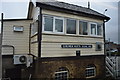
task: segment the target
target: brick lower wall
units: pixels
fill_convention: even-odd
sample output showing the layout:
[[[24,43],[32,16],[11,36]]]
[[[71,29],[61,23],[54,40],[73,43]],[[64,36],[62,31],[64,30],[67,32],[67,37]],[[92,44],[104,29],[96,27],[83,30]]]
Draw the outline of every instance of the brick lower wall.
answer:
[[[32,74],[32,78],[36,79],[47,78],[47,79],[54,78],[54,74],[60,67],[64,67],[68,69],[69,71],[69,78],[79,78],[84,79],[85,77],[85,72],[86,66],[90,64],[94,64],[96,67],[96,76],[93,78],[96,78],[101,79],[105,77],[105,57],[103,56],[84,56],[80,57],[74,57],[58,58],[42,58],[38,60],[34,63],[34,69],[31,71],[33,71]]]

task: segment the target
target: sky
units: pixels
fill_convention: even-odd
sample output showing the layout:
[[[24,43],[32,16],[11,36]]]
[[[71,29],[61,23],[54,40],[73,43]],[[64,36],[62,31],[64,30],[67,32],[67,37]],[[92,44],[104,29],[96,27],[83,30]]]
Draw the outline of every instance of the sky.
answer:
[[[87,7],[88,1],[90,2],[90,8],[97,11],[101,13],[104,13],[105,9],[107,9],[107,12],[106,10],[105,15],[109,16],[111,18],[110,21],[109,20],[106,24],[106,39],[109,39],[110,37],[110,40],[116,43],[118,43],[118,1],[120,0],[58,0],[61,1],[66,2],[72,4],[78,5],[80,6]],[[9,19],[13,19],[20,18],[18,19],[22,18],[22,19],[27,17],[28,9],[28,4],[29,6],[28,1],[30,0],[1,0],[2,2],[2,11],[4,14],[4,18]],[[1,7],[1,2],[0,5]]]

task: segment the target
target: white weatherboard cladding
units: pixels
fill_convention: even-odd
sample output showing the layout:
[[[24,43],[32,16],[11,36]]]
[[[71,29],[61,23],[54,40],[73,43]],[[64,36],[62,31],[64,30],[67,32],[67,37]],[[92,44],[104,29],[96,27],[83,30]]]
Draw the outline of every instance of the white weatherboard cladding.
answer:
[[[15,54],[28,54],[29,52],[29,33],[30,23],[33,21],[29,20],[21,20],[19,21],[4,21],[3,32],[3,45],[11,45],[15,47]],[[10,47],[3,47],[2,50],[2,55],[8,55],[13,54],[13,49]],[[24,31],[22,32],[14,32],[13,27],[14,25],[23,26],[24,27]]]
[[[95,36],[94,37],[87,35],[88,36],[82,35],[83,36],[78,35],[79,33],[77,32],[77,35],[62,34],[52,33],[47,33],[43,32],[42,36],[41,55],[43,57],[59,57],[72,56],[76,56],[76,51],[79,50],[80,50],[81,54],[81,56],[88,55],[104,55],[104,39],[103,37],[99,37]],[[43,15],[49,15],[67,18],[71,18],[79,20],[90,21],[90,22],[101,23],[102,25],[103,21],[99,19],[90,18],[81,16],[80,16],[69,14],[64,13],[60,12],[47,10],[43,9],[42,12]],[[75,45],[73,44],[86,45],[92,45],[92,48],[61,48],[61,44],[62,45],[64,44],[70,44]],[[38,50],[38,43],[34,43],[33,45],[32,43],[32,51],[34,55],[38,55],[37,51],[35,50]],[[102,44],[102,49],[101,51],[97,51],[94,49],[96,49],[95,45],[96,47],[96,42],[101,42]],[[34,42],[35,41],[37,41],[37,36],[34,36],[31,40]],[[63,30],[66,31],[66,28]],[[66,26],[65,23],[64,26]],[[65,20],[64,22],[66,22]]]

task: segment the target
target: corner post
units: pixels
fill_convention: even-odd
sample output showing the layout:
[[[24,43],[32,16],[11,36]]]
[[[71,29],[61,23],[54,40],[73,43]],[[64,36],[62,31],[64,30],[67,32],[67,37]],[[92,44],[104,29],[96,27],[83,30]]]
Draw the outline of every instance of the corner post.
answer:
[[[40,6],[40,12],[38,16],[38,56],[40,59],[41,55],[41,47],[42,35],[42,8]]]

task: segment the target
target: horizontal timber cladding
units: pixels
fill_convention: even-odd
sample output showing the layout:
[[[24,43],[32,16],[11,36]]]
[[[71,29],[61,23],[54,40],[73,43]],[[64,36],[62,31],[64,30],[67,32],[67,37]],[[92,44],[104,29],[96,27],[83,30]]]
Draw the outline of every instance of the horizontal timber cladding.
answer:
[[[80,49],[81,55],[97,55],[104,54],[104,45],[103,41],[104,41],[103,39],[93,38],[76,37],[66,36],[49,35],[48,35],[42,35],[42,46],[41,44],[42,50],[41,57],[54,57],[69,56],[76,56],[76,51],[79,51]],[[70,45],[90,45],[93,47],[89,48],[62,48],[62,45],[67,45],[65,44]],[[97,51],[95,50],[96,48],[96,42],[101,42],[102,44],[102,49],[101,51]]]
[[[34,56],[38,56],[38,42],[34,43],[32,43],[31,46],[31,54],[36,55]]]
[[[15,47],[15,54],[28,54],[29,52],[29,36],[30,22],[31,24],[32,20],[15,20],[11,21],[7,20],[9,21],[4,21],[3,30],[3,45],[10,45]],[[3,55],[9,54],[13,54],[12,49],[11,47],[4,47],[3,50]],[[13,28],[13,26],[23,26],[23,31],[21,32],[15,32]]]
[[[38,38],[37,34],[36,36],[31,37],[31,42],[35,42],[39,40],[37,40]]]
[[[55,74],[55,73],[59,68],[64,67],[68,69],[69,78],[78,78],[85,79],[85,70],[87,65],[94,64],[96,68],[96,76],[92,78],[96,78],[101,79],[105,76],[105,65],[104,58],[105,60],[104,56],[100,56],[100,55],[98,56],[90,56],[74,57],[64,57],[58,58],[60,57],[52,58],[42,58],[38,61],[35,62],[35,72],[33,74],[33,78],[38,80],[43,78],[47,78],[47,79],[48,80],[49,80],[48,78],[53,78],[54,78]]]
[[[93,37],[95,38],[91,37],[86,37],[76,36],[66,35],[68,36],[61,35],[57,34],[59,35],[55,34],[57,35],[53,34],[50,35],[49,33],[48,35],[46,34],[44,35],[43,33],[42,37],[42,41],[49,42],[59,42],[57,43],[61,42],[65,42],[66,44],[66,42],[75,43],[80,43],[78,42],[87,43],[91,43],[100,42],[104,43],[104,39],[103,38]]]

